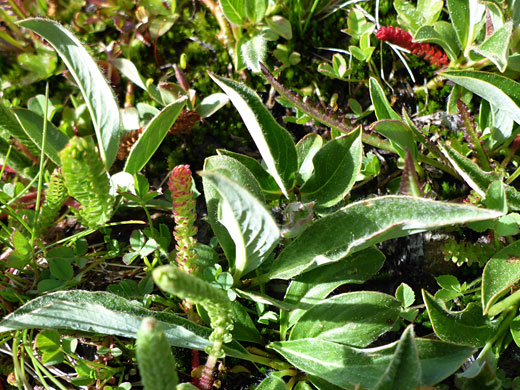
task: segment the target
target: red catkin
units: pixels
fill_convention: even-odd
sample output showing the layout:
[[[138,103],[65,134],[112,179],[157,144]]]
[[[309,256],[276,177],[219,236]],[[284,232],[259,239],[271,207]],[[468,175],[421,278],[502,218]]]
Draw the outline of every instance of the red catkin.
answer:
[[[422,57],[431,63],[431,64],[440,68],[445,67],[449,65],[449,60],[445,53],[438,47],[427,43],[423,43],[413,42],[412,34],[398,27],[391,26],[387,27],[382,26],[376,33],[376,37],[382,41],[386,41],[411,51],[415,55]]]

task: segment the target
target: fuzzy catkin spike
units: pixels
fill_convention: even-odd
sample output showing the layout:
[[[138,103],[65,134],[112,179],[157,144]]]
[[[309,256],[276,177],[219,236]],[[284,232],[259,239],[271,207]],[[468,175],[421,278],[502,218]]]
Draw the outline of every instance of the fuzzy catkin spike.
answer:
[[[145,390],[166,390],[175,389],[178,383],[178,378],[173,354],[159,322],[155,319],[151,317],[147,317],[142,320],[141,325],[137,333],[136,346],[136,357],[143,386]]]
[[[79,216],[88,227],[93,227],[101,225],[107,222],[110,218],[113,212],[114,199],[110,194],[110,189],[109,180],[103,164],[91,139],[77,137],[73,137],[62,151],[59,152],[62,165],[62,172],[69,195],[75,198],[81,205],[79,212]]]
[[[61,170],[61,169],[56,168],[51,175],[44,203],[43,203],[38,221],[38,226],[37,231],[41,234],[49,227],[52,225],[60,210],[64,202],[67,200],[68,196]]]
[[[213,331],[209,338],[212,342],[226,343],[232,340],[231,332],[233,329],[233,313],[230,300],[224,291],[213,286],[196,276],[183,272],[177,267],[170,265],[165,265],[154,269],[152,273],[153,279],[159,288],[180,298],[202,305],[207,312],[210,319],[210,325]],[[217,352],[218,357],[223,357],[223,353]],[[218,351],[211,351],[213,353]]]
[[[450,61],[444,51],[438,47],[428,43],[414,42],[411,34],[408,32],[398,27],[388,26],[381,26],[375,36],[382,41],[386,41],[411,51],[414,55],[425,58],[428,61],[433,65],[440,68],[448,66]]]
[[[191,171],[188,165],[179,165],[174,168],[171,173],[168,185],[172,195],[174,219],[176,224],[175,228],[174,237],[177,243],[176,248],[177,251],[176,260],[179,265],[185,272],[190,273],[198,270],[195,264],[198,256],[195,250],[197,242],[196,237],[197,229],[194,224],[196,219],[196,202],[193,196]]]

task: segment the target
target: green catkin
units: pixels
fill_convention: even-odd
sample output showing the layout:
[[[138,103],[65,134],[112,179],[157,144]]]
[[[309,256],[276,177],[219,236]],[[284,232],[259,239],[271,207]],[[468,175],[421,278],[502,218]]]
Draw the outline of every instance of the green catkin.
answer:
[[[232,340],[231,332],[233,329],[233,313],[230,300],[224,291],[213,286],[196,276],[183,272],[177,267],[169,265],[165,265],[154,269],[152,273],[155,283],[163,290],[180,298],[202,305],[207,312],[210,319],[210,325],[213,331],[209,339],[215,343],[226,343]],[[222,351],[213,351],[212,349],[211,353],[215,353],[219,358],[224,356]]]
[[[225,357],[225,355],[222,349],[223,344],[232,341],[233,319],[233,312],[232,307],[227,295],[224,291],[213,286],[194,275],[186,273],[177,267],[170,265],[166,265],[157,268],[152,271],[152,275],[156,284],[163,290],[178,297],[200,305],[206,310],[210,319],[210,325],[213,331],[208,339],[214,343],[207,347],[208,358],[200,379],[199,388],[203,390],[211,390],[213,387],[213,372],[216,366],[217,359]]]
[[[62,172],[69,195],[76,199],[81,205],[79,212],[79,216],[83,223],[89,227],[93,227],[101,225],[105,223],[111,218],[113,211],[114,198],[110,194],[110,186],[108,177],[103,164],[91,139],[76,137],[72,137],[66,147],[59,154],[62,165]]]
[[[41,209],[38,221],[38,226],[37,230],[39,234],[44,233],[47,228],[51,226],[58,215],[63,203],[67,200],[68,196],[67,190],[66,190],[63,177],[60,169],[55,169],[51,175],[45,199]]]
[[[147,317],[142,320],[141,325],[137,333],[136,348],[136,358],[142,383],[145,390],[174,390],[178,383],[178,378],[175,366],[175,360],[168,342],[160,324],[157,320],[151,317]]]

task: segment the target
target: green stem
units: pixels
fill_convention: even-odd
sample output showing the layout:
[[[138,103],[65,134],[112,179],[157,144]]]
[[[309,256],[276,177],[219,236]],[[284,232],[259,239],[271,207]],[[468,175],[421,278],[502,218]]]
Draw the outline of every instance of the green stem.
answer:
[[[509,331],[510,326],[516,315],[518,307],[518,303],[515,306],[511,307],[506,311],[501,314],[502,320],[498,329],[494,336],[489,340],[486,343],[476,360],[481,363],[487,353],[491,348],[495,341],[504,336],[505,333]]]
[[[516,292],[504,299],[494,305],[490,308],[486,314],[490,316],[494,316],[510,308],[518,305],[520,301],[520,290],[517,290]]]
[[[24,338],[24,347],[28,354],[32,362],[34,368],[37,373],[40,380],[43,385],[46,389],[50,389],[45,380],[45,376],[52,382],[61,390],[67,390],[67,388],[52,375],[52,373],[47,370],[43,364],[34,357],[34,352],[29,343],[27,343]]]
[[[520,176],[520,167],[518,167],[510,177],[506,180],[506,184],[510,184]]]
[[[33,248],[35,239],[37,232],[39,215],[41,204],[41,196],[43,184],[43,173],[45,166],[44,162],[45,158],[46,143],[46,139],[48,123],[48,111],[49,89],[49,82],[46,83],[45,94],[44,118],[42,139],[39,172],[38,179],[37,194],[35,208],[35,213],[33,221],[33,225],[31,237],[31,248]]]
[[[32,388],[27,381],[24,371],[23,371],[21,362],[18,358],[18,352],[20,348],[20,343],[21,335],[20,331],[17,331],[13,339],[12,348],[12,357],[13,365],[15,376],[16,383],[19,390],[23,390],[22,382],[26,389],[32,389]]]

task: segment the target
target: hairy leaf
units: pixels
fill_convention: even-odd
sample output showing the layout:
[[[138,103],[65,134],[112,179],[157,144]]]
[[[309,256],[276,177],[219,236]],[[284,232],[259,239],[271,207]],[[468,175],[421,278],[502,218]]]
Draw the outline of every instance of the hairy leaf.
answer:
[[[285,248],[274,262],[268,275],[269,279],[288,279],[317,266],[339,260],[350,253],[363,249],[382,241],[415,233],[434,229],[444,226],[482,220],[493,219],[503,215],[495,211],[423,199],[400,196],[386,196],[353,203],[315,222]]]
[[[119,108],[113,92],[96,63],[83,46],[79,40],[66,29],[56,22],[46,19],[27,19],[18,23],[23,27],[30,29],[44,38],[53,46],[66,65],[81,91],[91,115],[99,146],[101,157],[107,169],[111,166],[115,159],[119,147],[120,133],[120,125]]]

